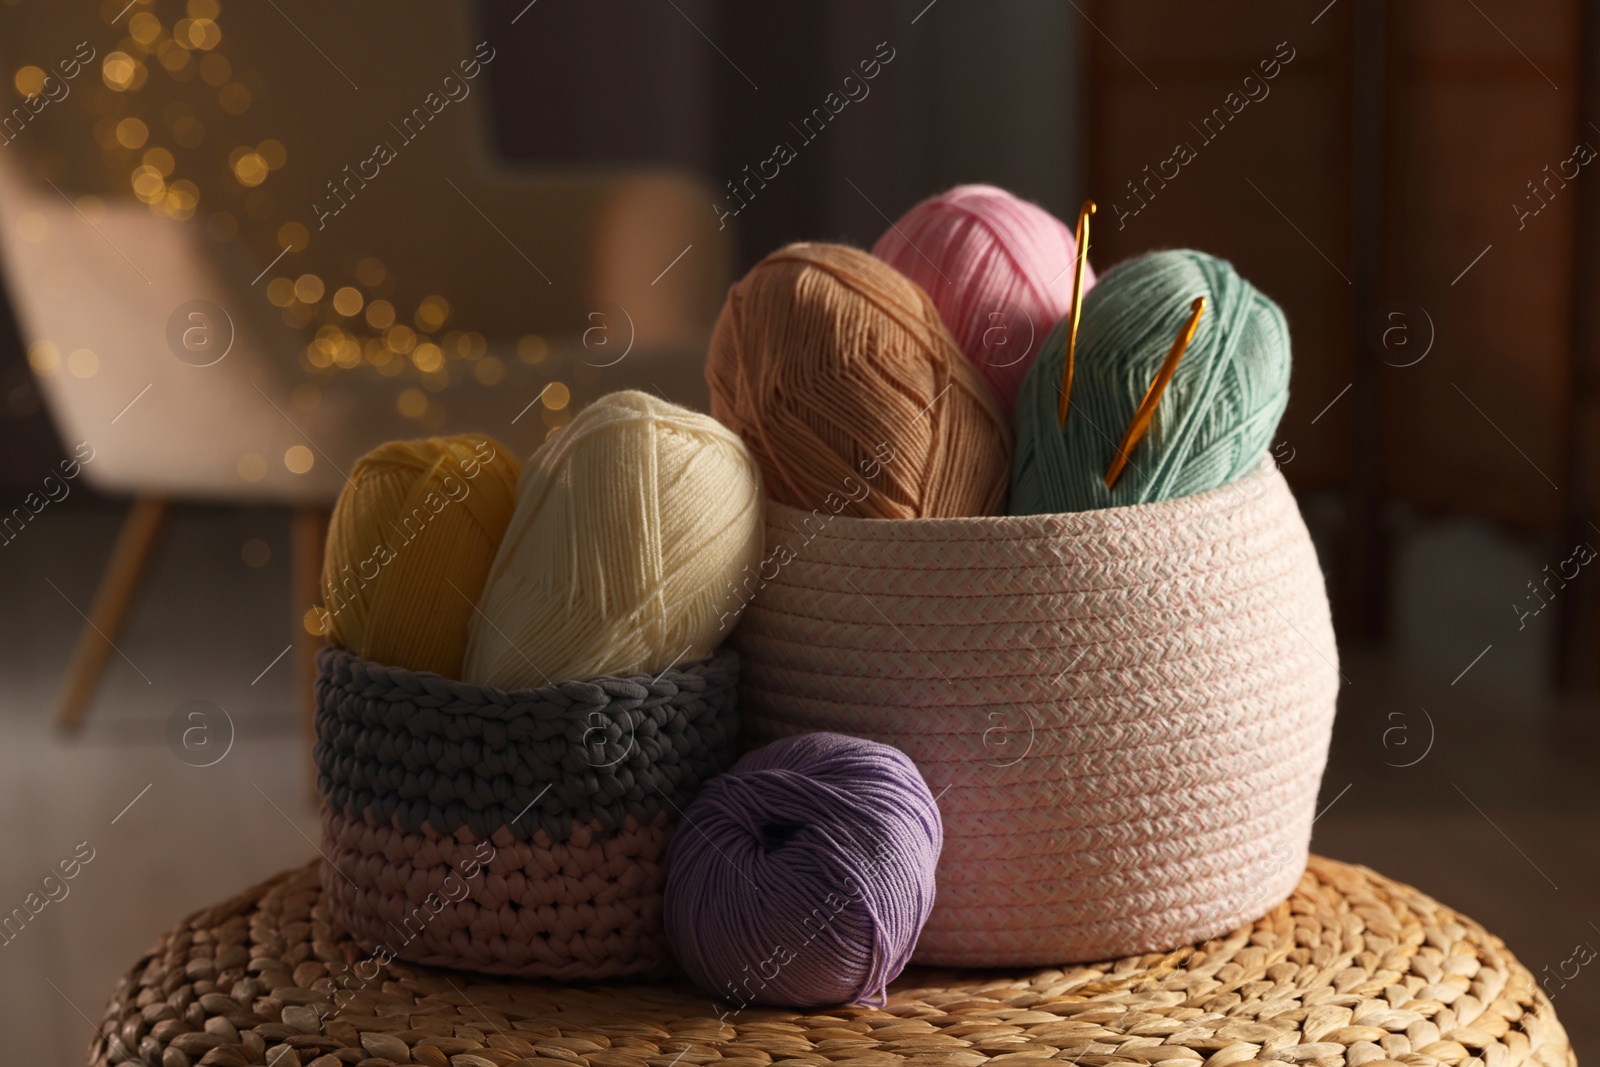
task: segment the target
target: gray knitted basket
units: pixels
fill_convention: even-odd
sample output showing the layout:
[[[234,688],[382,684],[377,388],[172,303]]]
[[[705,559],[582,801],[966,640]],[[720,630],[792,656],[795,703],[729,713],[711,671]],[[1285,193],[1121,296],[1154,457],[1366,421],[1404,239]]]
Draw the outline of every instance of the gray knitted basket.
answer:
[[[374,663],[331,647],[318,654],[315,762],[322,805],[325,891],[336,918],[376,954],[491,973],[570,979],[662,974],[672,965],[659,914],[665,854],[673,829],[703,782],[730,766],[736,755],[736,656],[731,650],[657,676],[605,677],[510,693]]]

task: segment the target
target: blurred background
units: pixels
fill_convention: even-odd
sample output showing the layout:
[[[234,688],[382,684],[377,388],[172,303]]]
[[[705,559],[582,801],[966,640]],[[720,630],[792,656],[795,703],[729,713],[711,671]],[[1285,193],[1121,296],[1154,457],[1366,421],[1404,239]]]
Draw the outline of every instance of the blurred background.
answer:
[[[379,440],[461,429],[486,430],[525,454],[595,394],[640,387],[703,406],[703,346],[728,282],[771,249],[797,238],[869,243],[914,202],[959,182],[998,183],[1072,221],[1085,196],[1099,202],[1090,256],[1098,272],[1149,248],[1192,246],[1223,256],[1286,309],[1295,340],[1294,389],[1273,453],[1298,493],[1330,583],[1346,680],[1313,848],[1414,884],[1498,933],[1546,986],[1580,1056],[1600,1053],[1600,972],[1567,972],[1577,946],[1600,943],[1596,676],[1600,460],[1600,3],[1595,0],[1299,0],[1200,7],[1163,0],[909,0],[744,4],[720,0],[349,0],[336,6],[300,0],[0,0],[0,719],[0,911],[20,903],[52,865],[87,840],[95,855],[61,898],[0,947],[0,1035],[19,1061],[77,1063],[118,974],[179,918],[315,853],[304,709],[321,526],[350,462]],[[773,177],[768,161],[781,141],[794,152]]]

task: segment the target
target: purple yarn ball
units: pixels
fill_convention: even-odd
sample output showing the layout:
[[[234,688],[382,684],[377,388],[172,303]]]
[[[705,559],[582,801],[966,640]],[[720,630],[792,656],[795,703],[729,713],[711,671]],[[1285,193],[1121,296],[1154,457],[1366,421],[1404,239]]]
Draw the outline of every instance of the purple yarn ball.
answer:
[[[701,989],[740,1008],[750,1004],[801,1007],[884,1000],[887,986],[908,963],[935,899],[935,871],[943,840],[942,821],[931,792],[910,758],[888,745],[834,733],[812,733],[784,739],[744,755],[728,772],[705,784],[670,843],[664,902],[665,929],[682,967]]]

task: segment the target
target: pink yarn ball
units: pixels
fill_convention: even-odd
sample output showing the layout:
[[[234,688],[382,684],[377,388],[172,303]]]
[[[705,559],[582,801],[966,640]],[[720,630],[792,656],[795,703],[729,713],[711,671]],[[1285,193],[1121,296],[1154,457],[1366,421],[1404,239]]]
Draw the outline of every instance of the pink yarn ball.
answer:
[[[1018,388],[1051,329],[1070,309],[1076,248],[1072,229],[1040,207],[992,185],[962,185],[917,204],[880,237],[871,251],[925,289],[964,352],[989,382],[1009,419]],[[1085,292],[1094,282],[1094,272],[1085,264]]]

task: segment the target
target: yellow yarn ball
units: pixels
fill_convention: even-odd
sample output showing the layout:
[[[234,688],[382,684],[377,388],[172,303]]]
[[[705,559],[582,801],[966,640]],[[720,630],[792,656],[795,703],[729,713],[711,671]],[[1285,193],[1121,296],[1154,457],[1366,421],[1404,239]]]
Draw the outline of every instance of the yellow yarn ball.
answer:
[[[468,636],[468,623],[513,512],[520,461],[504,446],[485,436],[470,435],[386,443],[357,461],[331,517],[323,568],[324,603],[318,615],[333,643],[378,663],[459,679]]]
[[[726,639],[743,604],[732,584],[746,567],[756,568],[763,545],[760,472],[741,439],[714,419],[641,392],[612,393],[593,403],[530,457],[519,482],[517,507],[472,623],[464,672],[468,682],[510,690],[607,675],[650,673],[708,657]]]

